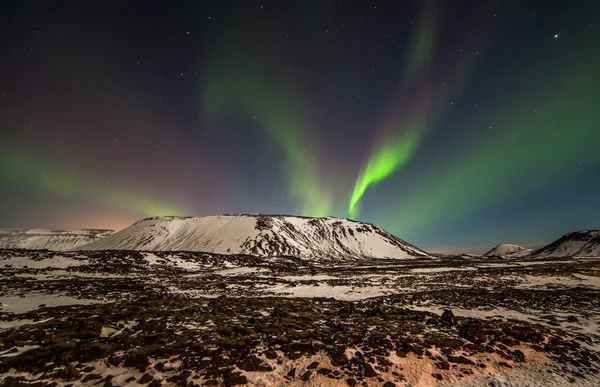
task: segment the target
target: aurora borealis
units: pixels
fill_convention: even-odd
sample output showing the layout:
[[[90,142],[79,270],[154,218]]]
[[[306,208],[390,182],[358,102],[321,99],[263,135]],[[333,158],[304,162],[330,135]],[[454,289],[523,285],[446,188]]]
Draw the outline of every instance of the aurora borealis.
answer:
[[[0,30],[4,55],[0,59],[0,227],[122,228],[143,217],[157,215],[208,215],[220,213],[269,213],[347,217],[376,224],[419,247],[447,251],[481,251],[499,243],[540,244],[577,229],[599,228],[600,160],[600,3],[589,1],[482,1],[414,1],[410,2],[259,2],[251,1],[153,2],[142,7],[118,2],[77,2],[31,6],[17,2],[2,3]]]

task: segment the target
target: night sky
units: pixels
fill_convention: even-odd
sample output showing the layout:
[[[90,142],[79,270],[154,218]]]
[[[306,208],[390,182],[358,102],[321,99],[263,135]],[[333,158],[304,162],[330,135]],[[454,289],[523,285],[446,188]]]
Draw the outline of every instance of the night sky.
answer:
[[[371,222],[420,247],[434,250],[479,252],[502,242],[533,245],[549,242],[565,232],[600,227],[600,2],[596,1],[262,1],[139,1],[69,1],[2,1],[0,11],[0,227],[122,228],[137,220],[152,215],[212,215],[222,213],[267,213],[342,217]]]

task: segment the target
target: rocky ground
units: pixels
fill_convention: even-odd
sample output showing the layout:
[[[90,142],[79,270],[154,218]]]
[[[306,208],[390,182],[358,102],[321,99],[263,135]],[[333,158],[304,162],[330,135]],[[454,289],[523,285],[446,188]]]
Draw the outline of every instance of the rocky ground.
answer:
[[[467,257],[416,260],[328,261],[192,253],[112,251],[60,252],[0,249],[0,385],[96,385],[100,386],[133,385],[351,385],[381,386],[472,385],[508,386],[570,385],[593,386],[600,385],[600,259],[509,260]]]

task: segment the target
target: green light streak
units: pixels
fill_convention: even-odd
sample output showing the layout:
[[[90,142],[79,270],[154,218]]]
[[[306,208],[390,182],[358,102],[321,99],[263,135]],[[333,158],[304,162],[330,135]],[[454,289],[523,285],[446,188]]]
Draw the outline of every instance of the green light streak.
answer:
[[[427,97],[409,124],[409,129],[400,125],[390,125],[385,133],[394,133],[403,132],[406,134],[388,136],[382,140],[369,157],[366,167],[361,170],[355,183],[349,203],[348,210],[349,215],[355,219],[358,215],[358,204],[368,187],[385,179],[391,175],[409,160],[417,148],[424,129],[424,115],[430,102]],[[416,34],[410,49],[404,72],[404,79],[408,86],[428,70],[433,56],[435,38],[437,33],[435,4],[429,3],[423,10]]]
[[[299,211],[305,216],[329,216],[332,204],[332,195],[319,180],[319,167],[309,130],[310,125],[305,119],[299,103],[291,94],[286,92],[290,87],[280,79],[274,79],[276,72],[267,71],[268,64],[255,65],[262,71],[253,72],[248,70],[255,61],[251,60],[230,60],[225,54],[212,68],[216,70],[207,75],[201,86],[203,90],[203,110],[208,119],[214,119],[225,113],[230,109],[234,109],[255,120],[265,135],[274,140],[285,156],[284,172],[289,184],[288,191],[289,197],[299,203]],[[236,71],[234,63],[244,63],[245,72]],[[273,74],[271,79],[256,74]]]
[[[148,197],[120,187],[107,187],[91,181],[58,167],[51,165],[44,161],[32,158],[22,153],[12,151],[5,148],[0,148],[0,176],[4,179],[24,183],[41,191],[60,196],[89,199],[101,203],[112,205],[121,209],[134,211],[144,216],[169,215],[184,215],[184,211]]]
[[[434,47],[434,43],[437,31],[437,27],[436,23],[437,19],[435,10],[436,8],[434,4],[429,4],[424,7],[421,19],[418,26],[418,31],[411,47],[405,69],[405,78],[409,80],[413,79],[425,70],[429,65],[433,56]]]
[[[578,173],[577,169],[600,165],[600,155],[597,148],[600,143],[600,123],[596,113],[600,78],[588,63],[596,63],[600,58],[595,54],[585,59],[576,60],[577,65],[568,69],[559,69],[543,74],[530,74],[528,84],[520,86],[527,90],[541,90],[538,94],[522,93],[523,97],[512,100],[510,106],[503,109],[503,118],[481,117],[480,121],[493,125],[493,130],[482,130],[482,134],[470,140],[470,146],[450,154],[446,162],[434,170],[425,171],[421,174],[422,180],[413,182],[413,190],[399,194],[395,209],[387,209],[375,215],[378,222],[385,222],[391,212],[403,221],[396,224],[395,232],[408,236],[419,227],[426,228],[441,224],[450,225],[473,214],[504,202],[508,202],[524,195],[539,193],[542,197],[546,190],[572,173]],[[590,189],[582,185],[573,189]]]
[[[369,185],[377,183],[391,175],[397,169],[407,162],[415,149],[420,132],[420,127],[418,126],[412,128],[402,137],[397,140],[392,140],[383,144],[373,155],[369,160],[366,167],[361,172],[355,184],[349,206],[349,212],[352,216],[356,216],[358,211],[357,204]]]
[[[391,113],[397,120],[408,124],[388,126],[383,133],[387,133],[369,155],[366,168],[359,173],[349,202],[348,211],[351,217],[356,218],[358,214],[358,204],[369,185],[386,179],[399,169],[414,155],[418,148],[426,130],[444,114],[450,105],[451,98],[457,98],[465,86],[469,73],[475,62],[475,56],[458,56],[445,66],[449,68],[447,85],[439,86],[435,77],[433,77],[432,60],[435,53],[435,43],[438,32],[438,23],[437,10],[441,5],[431,0],[423,9],[421,18],[403,73],[404,85],[408,91],[418,91],[421,95],[415,97],[418,103],[412,100],[407,101],[400,97],[396,102]],[[479,52],[480,37],[467,44],[474,52]],[[409,117],[403,117],[398,112],[398,105],[402,106],[406,102]],[[404,137],[396,133],[406,131]],[[407,132],[406,127],[410,128]]]

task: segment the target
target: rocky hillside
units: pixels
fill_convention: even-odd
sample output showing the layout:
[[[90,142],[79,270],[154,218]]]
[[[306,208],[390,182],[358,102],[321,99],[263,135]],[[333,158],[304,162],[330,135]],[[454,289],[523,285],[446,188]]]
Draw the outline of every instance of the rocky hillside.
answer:
[[[583,231],[572,232],[564,235],[554,242],[542,248],[535,251],[532,255],[534,257],[569,257],[573,256],[582,257],[600,257],[600,230],[585,230]]]
[[[85,229],[81,230],[65,229],[0,229],[0,248],[9,249],[44,249],[60,251],[63,250],[70,250],[95,241],[113,233],[113,230]]]
[[[80,248],[87,250],[145,250],[168,251],[198,251],[223,254],[246,254],[258,256],[289,256],[324,259],[333,258],[389,258],[406,259],[422,257],[429,257],[429,254],[373,225],[339,218],[318,218],[272,215],[223,215],[200,217],[156,217],[144,219],[123,230]]]

